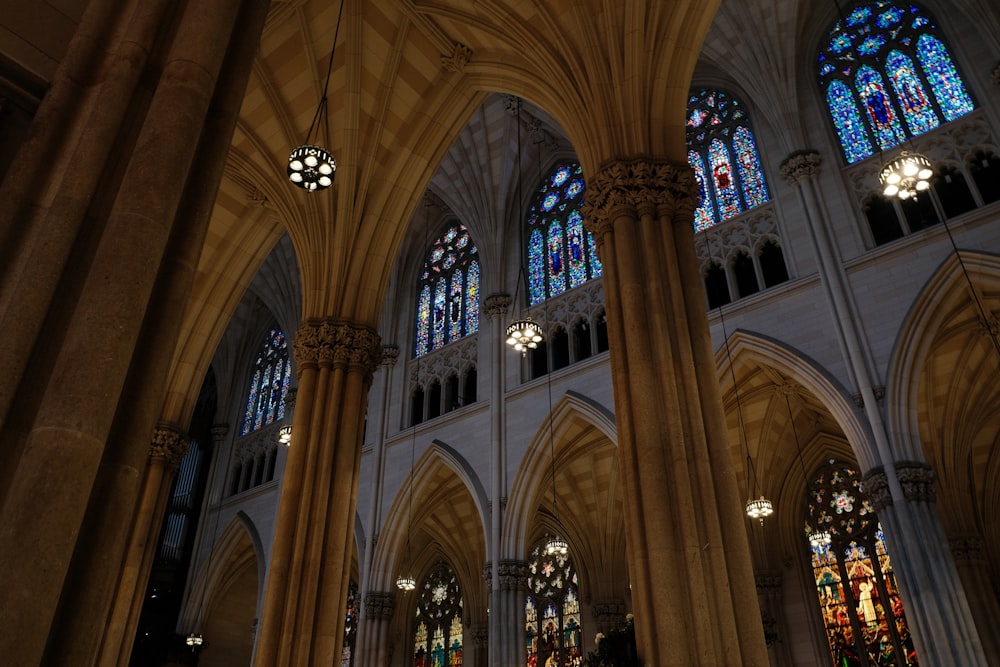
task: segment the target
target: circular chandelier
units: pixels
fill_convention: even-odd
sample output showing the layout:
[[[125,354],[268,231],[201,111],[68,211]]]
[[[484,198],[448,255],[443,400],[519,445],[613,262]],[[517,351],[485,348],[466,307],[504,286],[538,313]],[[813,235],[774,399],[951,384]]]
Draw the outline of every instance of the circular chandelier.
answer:
[[[279,428],[278,443],[282,444],[287,446],[290,445],[292,434],[292,427],[289,425],[285,425]]]
[[[547,555],[564,556],[568,553],[568,543],[559,536],[553,536],[548,539],[545,546],[545,552]]]
[[[400,575],[396,581],[396,585],[399,590],[406,591],[411,591],[415,589],[416,583],[414,579],[408,575]]]
[[[746,512],[749,517],[753,519],[759,519],[763,525],[763,519],[773,514],[773,506],[772,502],[761,495],[759,499],[753,500],[748,500],[746,507]]]
[[[516,351],[526,354],[528,349],[536,349],[538,344],[543,338],[541,326],[529,317],[520,319],[516,319],[509,324],[506,330],[507,339],[505,343]]]
[[[883,195],[890,197],[894,196],[904,200],[916,197],[918,193],[928,189],[930,185],[929,180],[934,173],[929,159],[920,154],[903,151],[898,157],[891,161],[881,170],[879,178],[880,182],[883,187]]]
[[[336,169],[336,164],[334,158],[326,149],[314,144],[306,144],[294,149],[289,156],[287,174],[290,182],[310,192],[324,189],[332,185]]]
[[[203,635],[191,632],[186,638],[186,644],[192,648],[203,645]]]
[[[816,547],[824,546],[830,544],[832,540],[831,535],[829,532],[821,530],[817,530],[809,534],[809,539],[811,546]]]

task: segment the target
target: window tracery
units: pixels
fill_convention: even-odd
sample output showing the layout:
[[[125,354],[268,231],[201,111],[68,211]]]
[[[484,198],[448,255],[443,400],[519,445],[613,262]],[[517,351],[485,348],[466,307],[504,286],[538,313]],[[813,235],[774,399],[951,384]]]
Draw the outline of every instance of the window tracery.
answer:
[[[568,667],[582,664],[581,619],[577,574],[571,555],[545,555],[543,546],[539,545],[532,552],[529,564],[528,589],[525,611],[526,666],[531,667]]]
[[[459,223],[453,223],[432,245],[424,262],[419,282],[415,324],[415,356],[422,356],[449,343],[477,332],[479,325],[480,296],[479,292],[481,273],[477,248],[473,242],[467,229]]]
[[[464,646],[462,616],[463,601],[460,587],[454,572],[447,564],[441,562],[429,573],[420,589],[416,612],[416,628],[414,634],[413,667],[461,667],[463,663],[463,652]]]
[[[276,327],[272,327],[266,338],[258,349],[253,372],[249,385],[245,414],[240,435],[244,435],[284,418],[285,410],[284,400],[290,384],[291,376],[291,368],[285,335]]]

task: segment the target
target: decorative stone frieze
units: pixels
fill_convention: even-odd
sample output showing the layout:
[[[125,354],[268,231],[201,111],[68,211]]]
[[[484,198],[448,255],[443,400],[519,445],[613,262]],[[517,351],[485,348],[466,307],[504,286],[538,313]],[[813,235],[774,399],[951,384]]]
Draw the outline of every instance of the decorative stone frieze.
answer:
[[[587,181],[587,202],[583,207],[584,222],[600,248],[606,234],[611,233],[615,218],[623,214],[635,219],[645,213],[669,216],[679,224],[693,225],[693,214],[699,203],[699,189],[693,171],[687,163],[677,164],[644,158],[611,162]]]
[[[235,458],[241,463],[261,456],[265,456],[272,450],[277,448],[280,428],[285,422],[273,422],[273,423],[251,432],[244,436],[237,438],[235,450]]]
[[[909,501],[935,502],[934,482],[937,477],[932,467],[928,463],[904,461],[896,463],[897,475],[903,490],[904,497]]]
[[[517,560],[501,560],[499,563],[499,577],[501,590],[506,590],[523,591],[527,590],[528,584],[529,565],[527,561]]]
[[[624,602],[620,600],[604,600],[592,604],[592,613],[595,620],[601,628],[611,628],[621,626],[625,620],[625,616],[626,610]]]
[[[887,476],[880,466],[871,470],[864,476],[862,485],[864,494],[876,512],[880,512],[892,504],[892,499]]]
[[[437,380],[443,384],[446,378],[450,375],[462,376],[470,366],[475,365],[478,359],[478,334],[468,335],[437,350],[432,351],[420,357],[419,363],[414,359],[408,359],[410,384],[410,392],[414,390],[418,384],[423,387],[428,387],[433,380]]]
[[[382,351],[381,341],[377,332],[369,326],[328,318],[321,320],[315,320],[304,323],[297,332],[293,345],[296,362],[300,372],[310,367],[338,365],[363,369],[368,382],[381,359]]]
[[[455,41],[450,54],[443,54],[441,57],[441,66],[445,71],[454,72],[462,72],[472,56],[472,50],[463,44]]]
[[[765,244],[770,242],[781,247],[782,243],[772,203],[767,202],[736,217],[716,225],[709,231],[695,235],[695,247],[700,269],[703,275],[713,265],[725,267],[731,264],[736,255],[743,254],[750,256],[758,255]]]
[[[394,611],[395,597],[392,593],[386,592],[373,591],[367,594],[365,600],[365,609],[366,617],[370,619],[381,620],[391,620]]]
[[[158,462],[167,467],[176,468],[188,450],[189,440],[186,433],[179,427],[172,423],[161,422],[155,427],[149,451],[149,458],[151,462]]]
[[[490,317],[502,317],[507,313],[512,302],[511,296],[507,294],[493,294],[486,297],[483,303],[483,311]]]
[[[781,163],[780,170],[783,177],[790,185],[798,185],[801,181],[818,175],[822,161],[822,157],[816,150],[806,149],[794,152]]]
[[[979,562],[985,560],[983,552],[984,547],[984,543],[982,539],[977,537],[966,537],[949,540],[949,545],[953,558],[957,561],[975,561]]]

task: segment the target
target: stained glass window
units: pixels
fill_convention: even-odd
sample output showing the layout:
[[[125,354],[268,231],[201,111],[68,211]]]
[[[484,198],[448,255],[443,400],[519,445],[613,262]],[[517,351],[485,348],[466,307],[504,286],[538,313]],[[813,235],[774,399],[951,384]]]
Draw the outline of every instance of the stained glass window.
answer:
[[[582,658],[581,634],[582,630],[577,574],[570,554],[564,555],[546,555],[542,546],[537,546],[532,553],[529,565],[528,589],[525,611],[526,666],[531,667],[565,667],[581,664]]]
[[[972,111],[974,104],[942,38],[936,22],[927,11],[915,5],[887,0],[875,0],[857,5],[829,31],[818,57],[819,82],[825,93],[826,102],[848,164],[859,161]]]
[[[355,642],[357,634],[358,619],[357,614],[356,600],[357,596],[357,587],[352,581],[349,585],[347,603],[345,613],[345,618],[344,639],[342,648],[341,663],[340,667],[352,667]]]
[[[590,233],[584,228],[580,209],[583,204],[585,186],[580,165],[576,163],[563,163],[556,166],[542,182],[534,197],[527,216],[528,234],[527,250],[528,258],[528,287],[530,303],[534,305],[602,275],[603,268],[596,251],[596,244]]]
[[[703,89],[693,92],[689,98],[687,128],[688,161],[694,172],[699,189],[700,203],[695,213],[695,231],[701,231],[766,202],[769,196],[753,134],[745,111],[738,100],[721,91]]]
[[[916,665],[917,659],[881,526],[871,506],[865,498],[858,473],[847,465],[832,460],[817,472],[807,489],[805,529],[817,595],[834,665]],[[831,537],[828,545],[818,541],[809,542],[808,537],[818,531],[825,531]]]
[[[274,326],[258,349],[252,376],[249,386],[244,421],[239,434],[245,435],[284,417],[284,400],[291,381],[291,368],[285,336],[281,330]]]
[[[435,566],[425,579],[420,589],[416,612],[413,655],[413,667],[462,667],[463,661],[462,595],[455,573],[447,564],[442,562]]]
[[[419,282],[416,315],[415,356],[421,356],[448,343],[478,331],[480,303],[480,269],[477,249],[467,229],[462,224],[454,223],[432,245],[423,265]]]

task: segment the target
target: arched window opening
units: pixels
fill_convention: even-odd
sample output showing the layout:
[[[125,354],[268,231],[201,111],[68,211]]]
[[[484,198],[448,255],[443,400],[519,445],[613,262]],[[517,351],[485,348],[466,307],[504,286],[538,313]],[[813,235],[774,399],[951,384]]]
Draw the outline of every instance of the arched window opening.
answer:
[[[451,373],[446,379],[444,389],[444,412],[448,412],[460,407],[459,396],[459,381],[457,375]]]
[[[739,100],[722,91],[707,89],[693,91],[688,100],[686,137],[689,161],[699,186],[700,204],[695,213],[695,231],[701,231],[766,202],[769,196],[755,141],[746,112]]]
[[[438,380],[434,380],[431,384],[428,391],[427,408],[427,418],[432,419],[441,415],[441,407],[442,389],[441,384]]]
[[[936,22],[926,10],[909,3],[898,3],[891,0],[875,0],[856,4],[844,18],[837,21],[827,34],[818,57],[819,83],[824,92],[828,109],[847,162],[854,163],[897,145],[972,111],[974,104],[944,42]]]
[[[478,331],[479,321],[480,268],[477,249],[465,227],[454,222],[431,246],[424,262],[418,286],[416,315],[415,356],[419,357],[454,341]]]
[[[356,641],[358,625],[357,600],[358,589],[356,584],[352,580],[349,584],[345,613],[344,639],[343,641],[340,667],[352,667],[354,663],[353,659]]]
[[[891,242],[903,236],[904,232],[891,201],[880,195],[873,194],[866,199],[863,204],[863,209],[871,231],[873,240],[876,246]]]
[[[463,652],[464,644],[462,618],[463,608],[462,593],[455,574],[451,567],[442,562],[435,566],[425,579],[420,589],[416,612],[416,627],[414,635],[413,667],[461,667],[463,663]]]
[[[748,254],[744,252],[740,252],[734,258],[732,262],[732,269],[739,297],[745,297],[757,293],[760,289],[753,261]]]
[[[558,327],[552,333],[550,338],[552,346],[552,366],[553,370],[558,370],[566,367],[570,364],[569,341],[569,336],[564,328]]]
[[[470,366],[465,375],[463,385],[464,391],[460,401],[461,405],[468,405],[477,401],[477,393],[478,389],[477,382],[477,370],[475,366]]]
[[[291,381],[291,368],[285,335],[277,327],[273,327],[257,351],[253,372],[249,385],[245,414],[240,435],[246,435],[255,430],[284,418],[285,412],[284,400]]]
[[[410,427],[422,423],[424,414],[424,389],[419,385],[413,392],[411,396],[410,407]]]
[[[592,353],[592,343],[590,333],[590,327],[585,319],[581,319],[573,326],[573,354],[576,361],[584,360],[590,357]]]
[[[585,185],[580,164],[573,162],[558,164],[545,178],[536,192],[528,211],[527,224],[528,287],[530,303],[534,305],[602,275],[603,267],[598,257],[593,236],[584,228],[581,210],[584,198]]]
[[[727,277],[724,268],[717,264],[713,263],[706,272],[704,279],[708,302],[709,309],[714,309],[730,303],[731,299]]]
[[[538,344],[536,348],[530,351],[529,355],[530,371],[530,375],[532,379],[541,377],[548,373],[548,348],[547,341],[543,341]]]
[[[606,312],[603,309],[598,311],[595,317],[595,335],[597,346],[597,352],[600,353],[608,351],[609,347]]]
[[[760,247],[759,258],[760,266],[765,288],[768,288],[787,281],[789,277],[785,263],[781,246],[772,240],[769,240]]]
[[[959,169],[951,166],[944,166],[938,168],[932,183],[935,192],[947,218],[955,217],[976,208],[976,203],[965,177]]]
[[[564,555],[546,555],[541,545],[533,550],[529,563],[528,592],[525,608],[525,619],[526,663],[528,667],[543,666],[568,667],[581,664],[582,654],[581,635],[582,631],[577,574],[571,553]]]
[[[940,223],[940,217],[929,195],[926,196],[912,197],[906,200],[901,200],[900,203],[904,216],[911,232],[919,231]]]
[[[807,488],[805,535],[810,536],[821,530],[829,534],[830,543],[809,546],[813,576],[830,650],[836,665],[916,665],[917,660],[881,527],[872,507],[864,497],[859,474],[847,465],[832,460],[813,477]]]
[[[970,167],[971,173],[984,203],[988,204],[1000,200],[1000,157],[980,150],[974,157]]]

